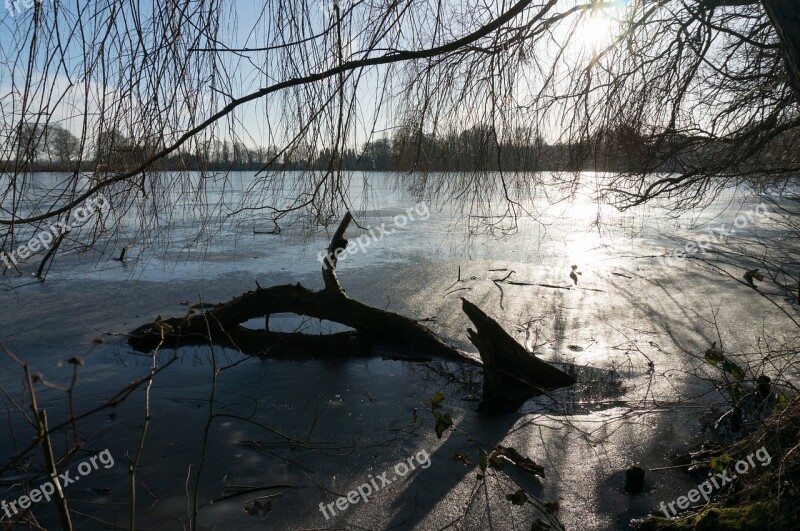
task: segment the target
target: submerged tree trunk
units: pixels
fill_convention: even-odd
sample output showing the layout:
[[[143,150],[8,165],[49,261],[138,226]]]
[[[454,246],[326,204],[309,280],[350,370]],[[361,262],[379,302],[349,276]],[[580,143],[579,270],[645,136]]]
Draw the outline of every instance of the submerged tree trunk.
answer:
[[[313,357],[328,358],[369,355],[373,342],[379,341],[401,347],[404,357],[421,360],[434,359],[479,365],[474,358],[445,342],[425,326],[410,318],[367,305],[348,297],[342,288],[336,274],[337,252],[348,245],[344,234],[352,218],[348,212],[333,236],[322,271],[325,288],[320,291],[313,291],[298,284],[260,287],[202,313],[156,321],[138,328],[129,335],[129,343],[138,350],[148,351],[160,345],[168,348],[212,342],[233,348],[247,354],[273,358],[292,358]],[[477,329],[468,331],[471,340],[479,350],[484,369],[484,395],[518,401],[539,393],[543,390],[574,384],[574,378],[530,354],[479,308],[463,299],[463,309]],[[353,328],[356,332],[346,332],[328,335],[272,332],[268,328],[269,315],[291,313],[331,321]],[[253,318],[265,318],[265,330],[248,329],[242,325]]]

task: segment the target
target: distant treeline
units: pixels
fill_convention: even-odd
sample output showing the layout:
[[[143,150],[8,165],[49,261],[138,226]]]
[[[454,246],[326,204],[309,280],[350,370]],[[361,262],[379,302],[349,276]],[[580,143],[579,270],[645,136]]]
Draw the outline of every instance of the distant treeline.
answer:
[[[402,128],[391,137],[366,142],[360,149],[348,149],[339,156],[327,148],[320,149],[309,144],[297,144],[281,150],[275,147],[247,147],[243,142],[214,140],[188,143],[169,155],[158,160],[152,167],[159,170],[321,170],[334,169],[376,171],[531,171],[554,170],[648,171],[671,169],[661,161],[656,168],[646,160],[647,142],[633,130],[623,127],[594,134],[584,142],[565,144],[561,143],[549,144],[530,131],[519,131],[510,138],[500,139],[492,127],[480,125],[462,131],[439,135],[425,134],[414,128]],[[137,166],[162,149],[164,145],[133,141],[115,129],[101,134],[90,149],[81,145],[80,140],[67,130],[58,126],[35,127],[31,125],[20,134],[13,157],[0,162],[0,171],[12,171],[16,168],[32,171],[123,171]],[[679,165],[682,154],[674,157],[674,164]]]

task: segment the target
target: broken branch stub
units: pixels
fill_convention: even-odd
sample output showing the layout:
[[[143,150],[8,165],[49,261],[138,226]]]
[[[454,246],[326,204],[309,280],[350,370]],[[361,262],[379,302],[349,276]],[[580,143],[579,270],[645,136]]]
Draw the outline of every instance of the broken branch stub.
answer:
[[[343,237],[352,219],[352,214],[348,211],[343,218],[333,236],[327,250],[327,254],[322,264],[322,275],[326,290],[344,295],[344,291],[338,279],[336,272],[336,268],[338,260],[338,252],[346,248],[349,242]]]

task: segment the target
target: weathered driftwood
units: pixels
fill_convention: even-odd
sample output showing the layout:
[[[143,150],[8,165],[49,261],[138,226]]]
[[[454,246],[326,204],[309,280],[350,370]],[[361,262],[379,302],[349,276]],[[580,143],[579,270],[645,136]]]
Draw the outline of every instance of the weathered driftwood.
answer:
[[[404,357],[421,360],[434,359],[476,364],[474,358],[446,343],[430,330],[415,320],[361,303],[348,297],[340,284],[336,274],[337,250],[346,248],[348,242],[343,236],[352,218],[348,212],[333,236],[322,272],[325,288],[316,292],[297,284],[258,288],[202,313],[156,321],[138,328],[129,335],[129,343],[138,350],[147,351],[159,345],[168,349],[211,342],[237,349],[247,354],[273,358],[321,357],[329,358],[369,355],[372,343],[378,341],[402,347]],[[480,352],[484,367],[484,394],[517,400],[535,394],[541,389],[549,389],[573,383],[572,377],[529,354],[493,320],[474,305],[464,299],[464,310],[475,325],[477,331],[469,330],[470,338]],[[288,313],[327,320],[351,327],[356,331],[321,336],[298,333],[281,333],[268,330],[269,315]],[[254,318],[264,318],[266,326],[262,331],[245,328],[242,324]]]

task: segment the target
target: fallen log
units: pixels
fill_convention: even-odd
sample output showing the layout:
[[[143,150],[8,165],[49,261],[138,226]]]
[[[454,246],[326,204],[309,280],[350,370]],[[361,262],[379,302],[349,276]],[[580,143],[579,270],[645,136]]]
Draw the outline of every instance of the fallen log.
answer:
[[[159,317],[154,322],[141,326],[129,334],[129,344],[139,351],[149,351],[159,346],[166,348],[213,343],[236,349],[247,354],[273,358],[292,358],[317,357],[326,359],[370,355],[372,345],[379,341],[401,347],[405,358],[420,360],[441,360],[480,365],[475,358],[446,343],[429,329],[413,319],[364,304],[347,296],[336,275],[337,254],[349,244],[343,236],[352,218],[347,212],[332,238],[322,272],[325,288],[319,291],[313,291],[299,284],[261,287],[243,294],[226,303],[215,305],[204,312],[164,320]],[[474,305],[463,299],[464,310],[474,324],[477,331],[469,330],[470,338],[480,352],[484,369],[484,394],[519,401],[541,391],[574,383],[574,378],[529,354],[494,321]],[[291,313],[338,323],[356,330],[328,335],[270,332],[267,322],[272,314]],[[265,330],[244,328],[243,323],[256,318],[265,318]]]
[[[141,351],[148,351],[160,344],[167,347],[199,344],[210,340],[238,349],[247,354],[269,357],[280,357],[291,355],[292,349],[297,348],[300,355],[342,356],[362,354],[372,341],[379,340],[408,349],[407,357],[422,360],[434,359],[478,364],[475,359],[444,342],[428,328],[409,318],[361,303],[347,296],[338,279],[336,269],[339,252],[349,244],[343,236],[353,217],[347,212],[333,236],[321,271],[325,287],[322,291],[313,291],[299,284],[257,288],[203,313],[157,321],[134,330],[129,337],[129,344]],[[351,334],[335,334],[328,336],[312,336],[305,334],[284,334],[263,330],[247,329],[241,325],[249,320],[281,313],[291,313],[335,322],[358,330],[358,340]],[[324,345],[324,338],[331,338],[330,345]],[[357,353],[350,352],[355,345],[360,349]]]
[[[341,291],[327,288],[320,291],[313,291],[298,284],[260,288],[246,293],[208,311],[185,317],[162,320],[138,328],[130,334],[128,343],[139,350],[150,350],[159,344],[169,347],[206,342],[210,339],[237,348],[249,354],[273,357],[273,349],[291,350],[290,338],[309,355],[317,347],[319,356],[329,355],[320,338],[333,338],[339,343],[329,345],[334,353],[348,348],[352,333],[333,334],[329,336],[315,336],[297,333],[291,334],[245,328],[240,325],[252,319],[282,313],[291,313],[335,322],[355,329],[367,340],[381,340],[410,350],[409,357],[476,363],[472,358],[443,341],[426,327],[409,318],[361,303],[348,297]]]

